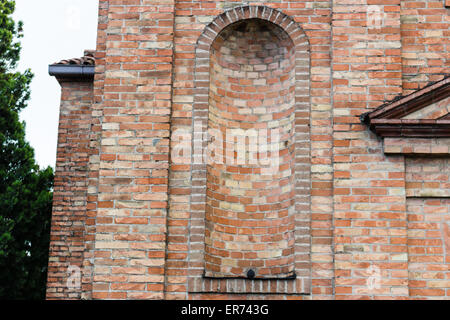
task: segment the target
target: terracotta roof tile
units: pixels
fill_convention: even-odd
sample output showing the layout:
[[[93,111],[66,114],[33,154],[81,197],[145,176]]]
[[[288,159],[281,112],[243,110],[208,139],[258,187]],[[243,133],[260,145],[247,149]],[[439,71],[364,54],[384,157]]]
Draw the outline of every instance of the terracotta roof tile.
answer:
[[[95,51],[93,50],[85,50],[84,55],[84,56],[79,58],[65,59],[55,63],[53,64],[55,65],[95,65],[95,60],[94,55]]]

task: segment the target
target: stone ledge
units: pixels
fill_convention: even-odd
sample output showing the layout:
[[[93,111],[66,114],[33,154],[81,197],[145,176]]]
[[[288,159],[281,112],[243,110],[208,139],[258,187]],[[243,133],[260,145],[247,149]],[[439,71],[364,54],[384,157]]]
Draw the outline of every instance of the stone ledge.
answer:
[[[189,285],[188,291],[191,293],[224,293],[247,294],[310,294],[310,283],[309,278],[301,278],[297,277],[296,279],[287,279],[273,280],[255,279],[251,280],[243,279],[222,279],[200,278],[190,278]]]

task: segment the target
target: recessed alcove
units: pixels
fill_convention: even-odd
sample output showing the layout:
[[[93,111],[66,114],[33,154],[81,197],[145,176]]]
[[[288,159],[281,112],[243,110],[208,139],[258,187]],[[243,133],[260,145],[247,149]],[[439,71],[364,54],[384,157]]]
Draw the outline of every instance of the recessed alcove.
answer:
[[[233,24],[222,30],[213,43],[210,52],[210,75],[208,119],[208,131],[213,140],[207,161],[206,184],[205,243],[205,277],[291,278],[295,276],[295,87],[295,46],[289,36],[282,28],[262,19],[246,19]]]
[[[311,198],[310,87],[310,48],[307,37],[299,25],[290,17],[277,10],[264,6],[244,6],[231,9],[216,17],[203,31],[196,44],[192,122],[191,185],[189,215],[186,226],[187,241],[184,247],[173,247],[187,250],[188,293],[270,293],[297,294],[309,293],[311,288]],[[177,255],[167,259],[169,264],[181,265]],[[262,147],[255,136],[266,142],[267,151]],[[169,230],[169,236],[177,237],[181,234]],[[233,264],[238,266],[234,269],[228,268]],[[242,77],[241,65],[246,75]],[[225,211],[229,216],[221,215]]]

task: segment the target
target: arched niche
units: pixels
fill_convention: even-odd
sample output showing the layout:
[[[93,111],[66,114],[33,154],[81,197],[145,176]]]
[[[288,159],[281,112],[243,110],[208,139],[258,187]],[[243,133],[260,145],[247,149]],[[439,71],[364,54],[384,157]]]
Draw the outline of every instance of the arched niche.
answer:
[[[212,44],[210,52],[210,75],[208,119],[208,132],[215,140],[210,143],[207,161],[205,232],[205,276],[213,277],[289,278],[295,276],[295,134],[295,46],[289,36],[281,27],[263,19],[245,19],[230,25],[221,31]]]
[[[310,128],[310,49],[307,37],[299,25],[290,17],[278,10],[263,6],[243,6],[224,11],[205,27],[196,44],[195,58],[192,119],[192,146],[190,179],[191,187],[189,213],[189,218],[186,226],[187,242],[186,264],[190,271],[187,281],[189,292],[224,292],[269,293],[280,292],[291,294],[310,292],[310,251],[311,246],[310,227]],[[294,270],[296,277],[289,276],[291,272],[263,275],[256,270],[255,278],[249,279],[247,274],[231,272],[222,277],[207,270],[205,260],[208,234],[207,217],[207,175],[210,179],[219,175],[207,172],[208,163],[204,156],[210,142],[207,138],[206,132],[214,126],[214,121],[210,121],[210,81],[213,76],[211,72],[213,46],[219,34],[229,26],[249,19],[258,19],[274,25],[270,29],[281,36],[280,28],[288,35],[293,44],[295,64],[293,72],[295,76],[294,103],[294,111],[289,115],[294,117],[293,141],[295,194],[295,213],[290,217],[294,223]],[[252,126],[260,122],[255,119],[251,121]],[[173,260],[173,264],[179,264],[179,260]],[[209,192],[214,190],[211,185]],[[285,120],[291,125],[291,120]]]

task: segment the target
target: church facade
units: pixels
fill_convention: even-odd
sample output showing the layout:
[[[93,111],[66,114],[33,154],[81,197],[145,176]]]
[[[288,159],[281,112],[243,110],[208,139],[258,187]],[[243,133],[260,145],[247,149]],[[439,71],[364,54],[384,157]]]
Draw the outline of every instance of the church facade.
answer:
[[[63,60],[48,67],[62,87],[47,288],[47,299],[448,299],[450,295],[450,17],[450,2],[445,0],[292,0],[260,1],[100,0],[97,48],[76,59]]]

